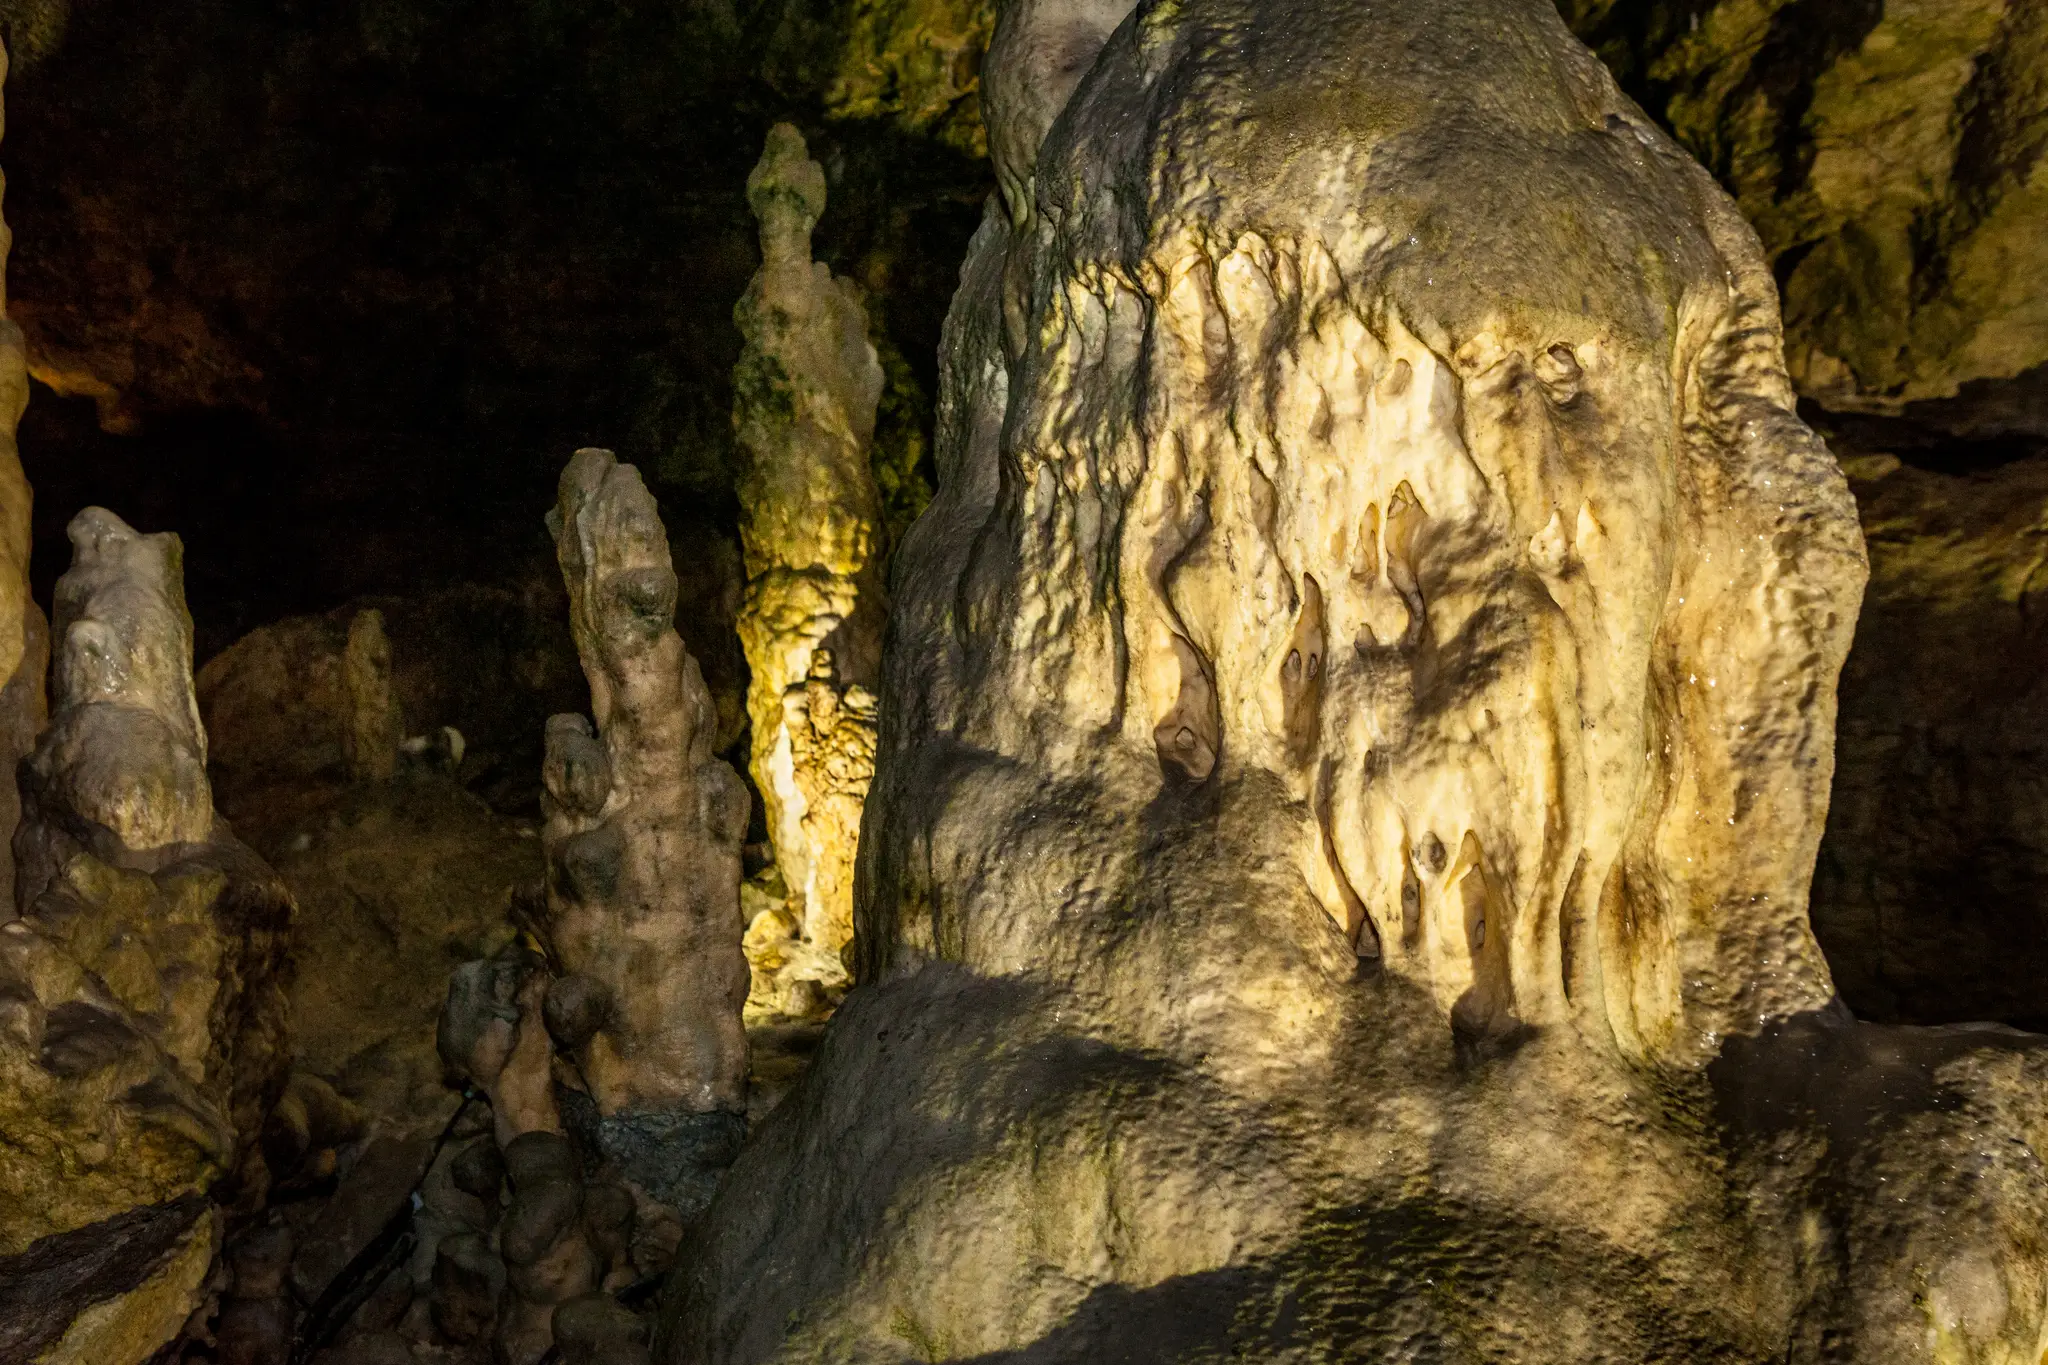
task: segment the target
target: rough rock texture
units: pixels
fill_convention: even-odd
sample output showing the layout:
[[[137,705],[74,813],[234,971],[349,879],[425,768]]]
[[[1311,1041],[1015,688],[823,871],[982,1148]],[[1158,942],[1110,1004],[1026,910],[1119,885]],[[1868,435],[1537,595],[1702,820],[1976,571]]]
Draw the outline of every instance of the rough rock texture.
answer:
[[[847,977],[838,955],[852,938],[852,865],[858,840],[859,808],[871,773],[872,687],[878,671],[883,623],[884,520],[869,455],[884,380],[857,285],[811,259],[811,235],[825,208],[826,175],[795,128],[777,124],[748,183],[749,201],[760,224],[762,263],[734,315],[748,342],[735,378],[734,426],[748,461],[740,482],[741,534],[749,585],[739,628],[750,668],[751,766],[795,923],[797,943],[781,949],[781,966],[756,953],[755,972],[777,981],[807,979],[842,988]],[[755,994],[787,994],[761,984]]]
[[[0,927],[0,995],[9,1025],[0,1040],[6,1139],[0,1146],[0,1254],[37,1256],[63,1236],[85,1239],[58,1260],[106,1258],[106,1271],[74,1285],[65,1349],[104,1365],[142,1360],[180,1327],[196,1306],[217,1240],[211,1223],[134,1275],[135,1260],[100,1249],[133,1241],[125,1216],[206,1193],[243,1209],[262,1198],[267,1178],[259,1140],[289,1065],[283,964],[293,905],[284,884],[215,817],[205,771],[205,740],[191,686],[191,624],[184,605],[177,537],[139,535],[110,513],[92,507],[73,520],[74,563],[56,590],[55,716],[20,773],[24,815],[14,840],[18,916]]]
[[[31,749],[45,719],[45,680],[48,663],[48,630],[41,610],[30,597],[29,566],[32,538],[32,494],[20,462],[16,432],[28,399],[26,345],[19,327],[7,318],[6,267],[12,240],[0,221],[0,844],[10,840],[19,818],[19,795],[12,783],[3,779]],[[0,886],[13,886],[12,851],[0,848]],[[5,49],[0,49],[0,85],[6,81],[8,56]],[[0,174],[0,196],[5,192],[5,176]]]
[[[516,893],[537,881],[543,864],[534,826],[495,815],[478,799],[441,775],[423,773],[351,792],[323,811],[277,858],[276,867],[300,905],[291,990],[295,1066],[325,1080],[392,1130],[440,1126],[449,1100],[434,1047],[434,1029],[452,967],[499,951],[513,935],[506,916]]]
[[[1968,475],[1934,474],[1879,453],[1846,462],[1869,544],[1873,576],[1842,683],[1835,789],[1813,891],[1813,922],[1844,999],[1864,1018],[1925,1023],[1996,1019],[2035,1028],[2048,1023],[2048,891],[2048,633],[2048,462],[2033,460]]]
[[[365,598],[318,616],[289,617],[252,632],[208,661],[197,674],[199,703],[211,740],[209,760],[218,805],[252,844],[275,858],[310,819],[359,784],[349,771],[349,737],[356,713],[348,680],[348,643],[365,613],[377,613],[390,651],[390,688],[400,724],[400,771],[444,771],[505,815],[537,817],[545,717],[587,705],[587,692],[568,627],[558,570],[552,585],[459,586],[414,596]],[[736,551],[729,565],[705,558],[689,563],[684,594],[693,651],[702,650],[718,707],[720,744],[735,743],[744,727],[743,662],[732,629],[741,588]],[[450,731],[460,736],[461,756],[453,754]]]
[[[551,523],[570,600],[570,619],[590,687],[594,727],[581,716],[560,716],[549,722],[545,846],[548,862],[548,933],[559,964],[590,997],[571,1047],[607,1130],[625,1143],[636,1125],[659,1127],[670,1116],[743,1110],[747,1050],[739,1015],[748,988],[737,899],[749,797],[735,772],[711,753],[714,719],[700,670],[672,626],[676,581],[662,524],[637,471],[603,451],[585,450],[566,467]]]
[[[1859,0],[1829,4],[1783,0],[1560,0],[1567,17],[1655,114],[1731,188],[1763,239],[1783,288],[1790,369],[1802,392],[1838,409],[1888,412],[1924,400],[1966,399],[1948,418],[1970,428],[2048,431],[2048,305],[2036,283],[2048,262],[2048,12],[2026,0]]]
[[[2048,1340],[2040,1241],[2048,1052],[2025,1034],[1858,1027],[1838,1010],[1804,908],[1832,767],[1833,694],[1866,568],[1847,487],[1824,447],[1793,415],[1771,282],[1757,241],[1710,179],[1631,105],[1542,0],[1450,0],[1430,5],[1161,0],[1118,27],[1030,164],[1005,163],[1029,138],[991,132],[1004,184],[1033,186],[1028,216],[990,215],[966,268],[946,341],[939,495],[899,558],[880,756],[861,855],[861,974],[802,1088],[771,1115],[727,1181],[656,1346],[666,1361],[997,1360],[2036,1361]]]
[[[645,1325],[606,1294],[668,1268],[685,1219],[700,1213],[745,1131],[747,1044],[740,1018],[748,984],[739,917],[740,853],[749,800],[737,774],[710,752],[714,713],[697,665],[672,627],[677,584],[663,527],[637,470],[602,450],[580,450],[567,466],[550,518],[595,718],[559,714],[547,724],[545,904],[514,906],[524,940],[451,975],[436,1042],[450,1070],[478,1087],[490,1100],[492,1135],[471,1146],[451,1174],[480,1206],[458,1216],[433,1248],[431,1320],[439,1338],[515,1365],[533,1365],[556,1346],[565,1360],[645,1360]]]

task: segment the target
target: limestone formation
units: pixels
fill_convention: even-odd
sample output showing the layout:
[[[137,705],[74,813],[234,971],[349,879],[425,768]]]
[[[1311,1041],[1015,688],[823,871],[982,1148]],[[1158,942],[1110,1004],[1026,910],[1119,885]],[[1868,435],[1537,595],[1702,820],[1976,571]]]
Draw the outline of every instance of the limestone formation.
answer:
[[[358,781],[388,780],[396,773],[400,749],[405,740],[403,716],[393,691],[392,652],[382,613],[374,608],[359,612],[351,622],[345,649],[343,670],[348,706],[345,745],[351,775]]]
[[[1696,155],[1731,188],[1758,231],[1783,283],[1790,369],[1802,392],[1834,408],[1886,412],[1917,401],[1962,397],[1978,410],[1965,421],[2048,432],[2048,396],[2040,383],[2048,357],[2048,303],[2035,283],[2048,265],[2048,157],[2048,12],[2025,0],[1956,0],[1952,3],[1873,3],[1821,8],[1778,0],[1719,0],[1673,7],[1642,0],[1560,0],[1566,16]],[[1985,410],[1986,386],[2016,378],[2028,394],[2001,414]]]
[[[547,724],[544,903],[514,907],[525,942],[459,968],[451,979],[437,1039],[448,1068],[489,1097],[494,1131],[454,1174],[481,1207],[437,1244],[432,1273],[433,1321],[442,1338],[491,1350],[496,1360],[531,1365],[557,1346],[567,1359],[615,1349],[620,1320],[635,1319],[605,1294],[668,1267],[684,1217],[700,1212],[744,1132],[747,1043],[740,1019],[747,988],[738,892],[748,796],[736,773],[711,754],[716,715],[696,664],[673,627],[677,583],[656,505],[634,469],[601,450],[581,450],[563,472],[558,503],[548,519],[569,597],[572,628],[590,685],[593,718],[559,714]],[[510,1182],[501,1216],[496,1167]]]
[[[884,615],[880,502],[868,457],[883,378],[857,287],[811,259],[811,234],[825,207],[825,175],[793,126],[777,124],[748,183],[749,201],[760,224],[762,264],[734,315],[748,343],[735,376],[735,428],[748,462],[739,488],[748,590],[740,630],[750,670],[751,764],[795,924],[795,945],[769,934],[775,959],[755,954],[756,974],[776,981],[756,993],[786,997],[789,983],[803,979],[842,988],[847,977],[838,957],[852,935],[851,874],[859,823],[857,811],[872,770],[860,765],[873,740],[854,731],[873,726],[867,697],[877,673]],[[816,655],[829,650],[832,675],[848,704],[835,707],[831,736],[816,742],[798,733],[807,723]],[[834,808],[813,818],[808,801],[819,790]],[[800,761],[828,761],[835,771],[798,771]]]
[[[656,1141],[655,1131],[679,1117],[742,1111],[747,1047],[739,1017],[747,986],[738,909],[739,859],[749,800],[735,772],[712,755],[713,720],[709,694],[672,624],[676,581],[658,511],[635,470],[602,451],[585,450],[569,462],[550,523],[570,598],[572,626],[590,686],[594,721],[560,715],[549,722],[543,842],[549,864],[548,931],[561,968],[589,998],[570,1043],[608,1133],[623,1145]]]
[[[889,3],[855,5],[833,15],[844,25],[836,75],[825,91],[826,112],[835,120],[888,116],[907,131],[928,133],[942,142],[974,155],[986,154],[986,140],[979,114],[979,67],[996,15],[994,0],[893,0]]]
[[[293,905],[278,878],[215,819],[205,769],[205,738],[193,699],[190,620],[184,607],[178,538],[139,535],[111,513],[93,507],[71,522],[74,564],[56,586],[56,714],[20,773],[24,816],[14,839],[17,917],[0,927],[0,994],[9,1024],[0,1041],[0,1085],[8,1142],[0,1147],[0,1253],[52,1266],[68,1314],[30,1346],[52,1346],[56,1359],[123,1365],[151,1355],[198,1305],[217,1240],[207,1196],[247,1209],[263,1198],[266,1176],[259,1140],[288,1065],[282,965]],[[147,1246],[140,1260],[121,1249]]]
[[[45,719],[45,683],[49,646],[47,623],[29,593],[32,495],[20,462],[15,431],[29,399],[26,345],[20,328],[7,318],[6,267],[12,238],[0,221],[0,774],[9,773],[31,749]],[[10,840],[19,818],[19,797],[12,783],[0,778],[0,844]],[[0,848],[0,887],[13,885],[12,849]],[[0,85],[4,85],[8,63],[8,51],[0,48]],[[5,177],[0,174],[0,195],[4,195]]]
[[[1542,0],[1445,0],[1427,5],[1192,0],[1143,4],[1111,34],[1045,135],[992,128],[1003,184],[1032,190],[1027,213],[992,209],[965,268],[944,344],[939,496],[899,553],[879,759],[861,853],[860,976],[803,1087],[765,1122],[723,1189],[655,1351],[670,1363],[845,1359],[2036,1361],[2044,1346],[2047,1049],[2013,1032],[1876,1030],[1840,1012],[1806,920],[1806,892],[1828,800],[1835,686],[1866,572],[1853,506],[1835,461],[1793,413],[1771,280],[1756,239],[1712,180],[1633,106]],[[1058,49],[1024,33],[996,54]]]

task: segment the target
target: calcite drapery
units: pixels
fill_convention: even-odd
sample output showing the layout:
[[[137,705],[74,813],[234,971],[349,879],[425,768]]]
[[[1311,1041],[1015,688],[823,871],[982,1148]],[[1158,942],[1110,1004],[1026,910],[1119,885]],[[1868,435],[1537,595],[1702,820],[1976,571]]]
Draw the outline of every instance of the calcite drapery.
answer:
[[[0,927],[0,1092],[8,1112],[0,1158],[0,1254],[21,1253],[52,1277],[47,1300],[69,1305],[56,1321],[58,1359],[90,1358],[115,1365],[144,1358],[180,1327],[196,1302],[215,1243],[208,1193],[245,1206],[261,1198],[266,1178],[257,1140],[289,1065],[282,977],[292,901],[274,874],[215,820],[205,769],[205,739],[193,698],[190,619],[185,610],[178,538],[139,535],[111,513],[91,507],[71,522],[74,564],[56,587],[56,714],[20,773],[24,816],[14,839],[18,917]],[[155,1252],[113,1276],[101,1273],[144,1231]]]
[[[871,771],[872,687],[878,668],[883,620],[881,506],[869,460],[883,377],[856,286],[811,259],[811,233],[825,206],[825,175],[793,126],[777,124],[748,183],[749,200],[759,221],[762,263],[734,315],[748,342],[735,376],[735,428],[748,462],[741,481],[742,539],[749,585],[739,628],[752,676],[748,695],[752,768],[795,921],[796,945],[771,945],[777,965],[756,954],[757,973],[839,987],[847,980],[839,955],[852,936],[852,875],[860,807]],[[821,683],[839,692],[823,737],[813,737],[812,702]],[[788,993],[780,982],[756,994],[780,998]],[[835,755],[835,772],[821,769],[826,750]],[[811,809],[823,793],[827,809]]]
[[[1837,1010],[1804,911],[1832,762],[1833,693],[1866,567],[1843,477],[1794,412],[1763,253],[1720,189],[1626,100],[1544,1],[1159,0],[1126,16],[1090,64],[1061,38],[1100,27],[1079,5],[1012,8],[991,57],[990,101],[1041,82],[1009,59],[1086,72],[1046,131],[991,129],[1010,213],[992,209],[966,266],[942,353],[941,493],[898,555],[881,750],[861,854],[860,975],[802,1092],[769,1119],[727,1184],[660,1347],[671,1362],[862,1358],[1110,1359],[2031,1360],[2048,1344],[2039,1241],[2048,1052],[2021,1034],[1870,1030]]]

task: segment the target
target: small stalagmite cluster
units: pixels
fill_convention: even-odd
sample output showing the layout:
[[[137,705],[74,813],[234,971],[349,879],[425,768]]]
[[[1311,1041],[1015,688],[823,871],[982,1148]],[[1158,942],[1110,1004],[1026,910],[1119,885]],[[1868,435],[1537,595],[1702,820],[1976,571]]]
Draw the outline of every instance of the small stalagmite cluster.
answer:
[[[884,619],[882,511],[869,458],[883,378],[857,287],[811,259],[811,234],[825,207],[825,174],[793,127],[775,126],[748,184],[748,198],[760,225],[762,264],[734,313],[747,344],[735,376],[735,428],[748,463],[740,487],[747,596],[739,627],[752,676],[748,698],[752,772],[763,800],[786,902],[762,909],[747,935],[755,982],[750,1014],[813,1017],[848,984],[843,955],[853,935],[853,868],[862,808],[872,773],[876,725],[875,694]]]
[[[293,903],[282,882],[215,817],[192,679],[191,623],[184,604],[180,542],[173,534],[140,535],[111,513],[91,507],[71,522],[74,564],[56,586],[55,714],[20,773],[24,815],[14,837],[15,905],[0,928],[0,1257],[0,1358],[90,1362],[139,1360],[174,1335],[203,1303],[221,1231],[219,1208],[245,1214],[262,1203],[267,1185],[263,1128],[283,1090],[290,1057],[283,987]]]
[[[593,716],[558,715],[547,724],[544,894],[527,903],[522,942],[454,973],[438,1036],[444,1060],[488,1100],[492,1129],[456,1158],[452,1179],[474,1202],[464,1226],[442,1237],[434,1254],[434,1323],[442,1336],[490,1350],[512,1365],[532,1365],[550,1348],[584,1341],[637,1340],[641,1321],[609,1296],[667,1268],[685,1219],[699,1214],[743,1138],[748,1044],[740,1021],[748,987],[739,908],[740,858],[749,798],[737,775],[710,751],[716,723],[708,690],[673,625],[677,581],[657,509],[635,469],[598,450],[581,450],[567,466],[549,523],[569,596],[573,631],[590,685]]]

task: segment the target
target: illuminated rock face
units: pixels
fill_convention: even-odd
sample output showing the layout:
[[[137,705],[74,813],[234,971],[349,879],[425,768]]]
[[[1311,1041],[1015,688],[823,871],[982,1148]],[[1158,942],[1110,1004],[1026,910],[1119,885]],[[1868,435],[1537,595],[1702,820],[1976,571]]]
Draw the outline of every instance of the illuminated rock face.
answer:
[[[111,513],[91,507],[71,522],[74,564],[56,586],[56,713],[20,774],[24,816],[15,837],[17,917],[0,926],[0,1111],[9,1139],[0,1153],[0,1257],[22,1253],[46,1275],[41,1330],[64,1333],[58,1357],[122,1365],[151,1355],[198,1304],[215,1241],[208,1196],[245,1210],[261,1201],[267,1176],[255,1140],[282,1090],[289,1057],[282,977],[293,903],[277,876],[215,820],[205,769],[205,740],[193,698],[190,619],[185,610],[177,537],[138,534]]]
[[[1735,193],[1781,273],[1791,369],[1803,393],[1837,409],[1891,413],[1912,402],[1962,397],[1975,402],[1937,417],[1971,427],[2048,432],[2048,303],[2034,283],[2048,264],[2048,158],[2048,13],[2022,0],[1863,3],[1820,9],[1778,0],[1705,0],[1671,7],[1646,0],[1559,0],[1574,29],[1656,104],[1655,112]],[[1989,385],[2019,380],[2002,402]]]
[[[811,233],[825,206],[825,177],[793,127],[777,124],[747,185],[759,225],[763,263],[734,314],[748,344],[735,376],[735,428],[749,464],[739,489],[748,590],[739,629],[752,675],[748,699],[754,777],[763,799],[781,876],[790,895],[795,944],[759,934],[756,994],[772,1006],[798,978],[835,989],[847,983],[840,955],[852,934],[852,874],[862,802],[872,769],[872,686],[878,670],[883,620],[881,506],[869,460],[883,378],[857,288],[811,260]],[[812,733],[814,676],[826,651],[831,665],[822,679],[845,698],[821,734]]]
[[[836,1359],[1402,1359],[1425,1341],[1449,1359],[2038,1360],[2044,1342],[2044,1052],[2023,1034],[1861,1028],[1837,1008],[1805,912],[1832,764],[1833,695],[1866,573],[1854,509],[1833,458],[1793,414],[1772,287],[1757,240],[1713,182],[1629,103],[1543,0],[1457,0],[1421,5],[1191,0],[1142,6],[1113,33],[1040,143],[1004,125],[1002,54],[1059,51],[1031,34],[1000,33],[987,78],[1001,180],[1032,195],[990,214],[966,266],[942,353],[941,492],[899,555],[881,743],[861,857],[860,975],[804,1087],[768,1119],[721,1194],[657,1352],[671,1362]],[[1013,22],[1079,23],[1049,6]]]

